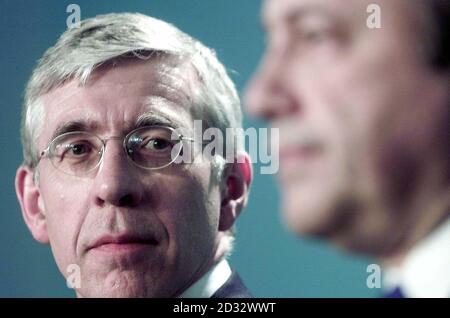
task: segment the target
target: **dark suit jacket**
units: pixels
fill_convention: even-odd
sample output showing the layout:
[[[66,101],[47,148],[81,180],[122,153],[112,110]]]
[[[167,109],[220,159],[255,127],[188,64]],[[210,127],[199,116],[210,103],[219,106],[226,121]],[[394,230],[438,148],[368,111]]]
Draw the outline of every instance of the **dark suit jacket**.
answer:
[[[253,297],[250,293],[248,289],[247,289],[237,273],[234,270],[229,278],[210,298],[251,298]]]

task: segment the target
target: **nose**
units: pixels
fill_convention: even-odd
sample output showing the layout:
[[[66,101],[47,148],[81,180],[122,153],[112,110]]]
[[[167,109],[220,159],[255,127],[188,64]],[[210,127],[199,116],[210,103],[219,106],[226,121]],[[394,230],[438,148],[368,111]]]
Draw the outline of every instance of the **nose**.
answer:
[[[292,83],[287,83],[289,63],[284,59],[282,54],[269,52],[264,58],[259,68],[248,85],[244,97],[244,102],[247,112],[252,116],[268,120],[287,115],[293,112],[295,108],[294,97],[288,92]]]
[[[96,175],[94,185],[94,195],[95,204],[100,206],[111,205],[121,207],[133,207],[139,205],[143,198],[144,194],[143,184],[138,176],[139,172],[135,166],[131,165],[125,153],[121,144],[118,140],[110,140],[105,147],[102,161]]]

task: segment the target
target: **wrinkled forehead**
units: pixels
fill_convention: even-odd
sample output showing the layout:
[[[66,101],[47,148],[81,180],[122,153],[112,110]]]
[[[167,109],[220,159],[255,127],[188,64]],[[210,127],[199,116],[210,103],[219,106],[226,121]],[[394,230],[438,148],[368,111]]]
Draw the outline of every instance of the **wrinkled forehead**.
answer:
[[[94,71],[84,86],[76,79],[71,80],[41,97],[45,115],[44,126],[39,137],[40,145],[46,144],[53,138],[62,133],[72,130],[86,130],[101,134],[125,134],[133,129],[146,125],[164,125],[187,130],[192,124],[193,99],[191,87],[197,80],[190,64],[177,58],[165,57],[158,57],[145,60],[123,59],[108,63]]]

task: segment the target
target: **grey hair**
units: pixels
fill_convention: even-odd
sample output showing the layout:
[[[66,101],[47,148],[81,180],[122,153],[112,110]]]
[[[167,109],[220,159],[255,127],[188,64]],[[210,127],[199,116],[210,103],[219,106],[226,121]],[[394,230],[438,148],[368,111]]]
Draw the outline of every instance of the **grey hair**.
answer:
[[[41,96],[73,79],[77,79],[81,85],[85,85],[91,74],[100,66],[126,56],[144,59],[152,58],[152,54],[163,54],[176,57],[189,62],[198,79],[198,85],[192,85],[194,89],[192,98],[197,115],[210,127],[218,128],[225,134],[227,128],[242,128],[242,116],[239,98],[234,85],[222,64],[218,61],[215,52],[169,23],[138,13],[113,13],[99,16],[82,21],[79,28],[72,28],[63,33],[54,46],[48,49],[39,61],[27,84],[22,112],[21,137],[23,148],[24,164],[34,169],[39,161],[39,153],[37,147],[37,139],[42,128],[45,115]],[[240,129],[233,129],[235,153],[243,151],[243,136]],[[221,177],[225,163],[225,159],[217,157],[213,164],[217,181]],[[228,251],[232,249],[234,228],[228,231]]]

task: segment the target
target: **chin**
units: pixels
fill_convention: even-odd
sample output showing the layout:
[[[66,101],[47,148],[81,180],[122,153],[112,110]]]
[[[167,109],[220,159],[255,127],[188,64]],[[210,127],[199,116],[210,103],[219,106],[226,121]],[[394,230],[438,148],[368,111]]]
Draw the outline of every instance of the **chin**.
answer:
[[[307,236],[319,238],[330,239],[339,233],[341,233],[350,221],[349,218],[351,214],[349,209],[342,207],[349,205],[343,203],[344,197],[339,189],[324,185],[313,187],[307,187],[303,185],[290,185],[289,189],[284,189],[282,201],[283,203],[282,209],[285,223],[291,232],[301,236]]]
[[[151,298],[156,296],[152,294],[145,290],[141,290],[132,288],[123,288],[103,289],[99,290],[98,287],[92,290],[85,290],[77,291],[77,297],[80,298]]]
[[[149,288],[145,282],[145,277],[139,277],[131,275],[112,273],[102,278],[100,277],[87,281],[83,287],[77,290],[77,296],[84,298],[140,298],[165,297],[162,295],[157,295],[154,288]]]
[[[390,254],[395,248],[400,234],[393,225],[397,223],[378,211],[368,211],[356,197],[348,196],[336,196],[326,195],[322,192],[320,198],[315,199],[311,196],[303,196],[292,191],[292,194],[285,194],[283,201],[283,211],[285,223],[289,230],[299,236],[324,240],[343,251],[368,256],[382,257]]]

